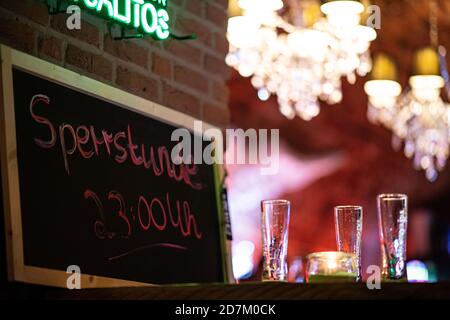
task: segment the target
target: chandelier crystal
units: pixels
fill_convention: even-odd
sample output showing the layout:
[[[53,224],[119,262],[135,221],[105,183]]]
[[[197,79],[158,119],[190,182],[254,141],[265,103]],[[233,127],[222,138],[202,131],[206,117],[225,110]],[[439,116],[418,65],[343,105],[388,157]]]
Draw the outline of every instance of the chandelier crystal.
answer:
[[[450,105],[445,103],[440,96],[440,92],[444,85],[443,77],[430,75],[423,76],[414,76],[410,78],[410,84],[412,89],[404,94],[399,101],[396,117],[392,122],[392,129],[394,134],[393,141],[394,148],[399,149],[403,145],[405,155],[409,158],[413,158],[415,168],[425,170],[426,176],[429,181],[435,181],[438,176],[438,172],[444,169],[449,155],[450,131]]]
[[[396,150],[403,149],[406,156],[413,159],[414,167],[419,170],[424,170],[428,180],[432,182],[437,179],[439,171],[443,170],[445,166],[450,153],[450,105],[444,101],[441,95],[444,86],[450,87],[448,73],[445,62],[446,49],[438,45],[437,1],[430,1],[430,37],[432,46],[421,49],[415,54],[415,75],[409,78],[409,88],[402,94],[401,85],[396,81],[397,73],[395,65],[391,59],[383,54],[376,57],[372,74],[372,79],[365,84],[365,90],[369,98],[368,117],[370,121],[381,124],[393,131],[392,145]]]
[[[372,123],[385,125],[387,128],[392,129],[395,116],[398,99],[402,92],[402,88],[400,84],[397,80],[398,76],[396,66],[393,60],[385,54],[382,53],[375,56],[373,69],[371,75],[371,79],[365,83],[364,89],[369,98],[368,110],[367,114],[369,119]]]
[[[394,67],[385,56],[375,58],[374,75],[375,79],[368,81],[365,85],[365,90],[369,98],[368,117],[371,122],[383,125],[393,132],[392,144],[395,150],[403,149],[406,156],[413,159],[414,167],[425,171],[426,176],[429,181],[436,181],[439,172],[445,167],[450,151],[450,105],[442,99],[441,92],[445,84],[444,78],[438,74],[438,58],[437,51],[432,48],[424,48],[417,54],[416,63],[421,63],[428,66],[436,65],[435,70],[412,76],[409,80],[409,88],[402,94],[401,84],[386,75],[397,73],[393,69]],[[382,73],[387,79],[377,79]]]
[[[244,77],[251,77],[251,83],[257,89],[260,100],[267,100],[272,94],[277,96],[280,112],[290,120],[297,116],[309,121],[320,113],[319,99],[333,105],[342,100],[341,78],[346,76],[350,83],[355,83],[356,75],[365,76],[371,69],[371,60],[369,52],[370,42],[376,38],[376,32],[371,28],[360,25],[360,19],[365,6],[356,1],[329,1],[320,7],[325,16],[310,27],[290,23],[276,12],[284,6],[282,0],[239,0],[238,4],[244,14],[229,19],[228,36],[230,51],[226,58],[227,64],[234,68]]]

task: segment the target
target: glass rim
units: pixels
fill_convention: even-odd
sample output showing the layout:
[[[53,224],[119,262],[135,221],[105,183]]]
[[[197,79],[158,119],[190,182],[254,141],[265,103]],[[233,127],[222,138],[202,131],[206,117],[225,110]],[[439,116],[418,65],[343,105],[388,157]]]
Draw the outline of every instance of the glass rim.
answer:
[[[262,200],[261,203],[263,205],[270,204],[274,205],[275,204],[281,205],[282,204],[290,205],[290,201],[289,200],[281,199],[265,199],[267,200]]]
[[[362,212],[363,208],[362,206],[354,205],[339,205],[334,207],[335,211],[339,210],[348,209],[361,210]]]
[[[376,197],[380,200],[404,200],[408,198],[409,197],[405,194],[397,193],[387,193],[385,194],[380,194]]]
[[[357,254],[340,251],[325,251],[321,252],[315,252],[311,253],[306,256],[306,260],[314,259],[323,259],[327,257],[328,256],[335,256],[337,260],[338,259],[356,259],[356,255]]]

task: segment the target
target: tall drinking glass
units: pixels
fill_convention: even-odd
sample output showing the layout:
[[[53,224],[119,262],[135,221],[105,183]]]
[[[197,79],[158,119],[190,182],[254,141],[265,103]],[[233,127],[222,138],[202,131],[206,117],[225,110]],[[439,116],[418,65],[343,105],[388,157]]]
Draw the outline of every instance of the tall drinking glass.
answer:
[[[286,200],[266,200],[261,202],[261,215],[262,233],[263,255],[263,270],[262,281],[288,281],[287,266],[288,231],[290,214],[290,202]]]
[[[377,197],[378,203],[378,216],[380,237],[382,256],[382,275],[385,280],[399,280],[406,279],[406,251],[407,229],[407,196],[403,194],[382,194]]]
[[[339,251],[347,253],[354,254],[356,259],[357,273],[357,281],[361,281],[361,246],[362,236],[363,214],[363,208],[360,206],[338,206],[334,208],[335,218],[335,224],[337,248]]]

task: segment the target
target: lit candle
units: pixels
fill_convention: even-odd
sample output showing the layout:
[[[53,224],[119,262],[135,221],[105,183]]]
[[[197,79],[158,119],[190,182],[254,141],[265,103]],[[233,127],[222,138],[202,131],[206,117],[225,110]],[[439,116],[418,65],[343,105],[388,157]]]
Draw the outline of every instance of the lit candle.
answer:
[[[356,255],[342,252],[316,252],[318,253],[313,253],[307,256],[306,278],[308,283],[321,283],[344,282],[356,282],[357,278],[357,272]]]

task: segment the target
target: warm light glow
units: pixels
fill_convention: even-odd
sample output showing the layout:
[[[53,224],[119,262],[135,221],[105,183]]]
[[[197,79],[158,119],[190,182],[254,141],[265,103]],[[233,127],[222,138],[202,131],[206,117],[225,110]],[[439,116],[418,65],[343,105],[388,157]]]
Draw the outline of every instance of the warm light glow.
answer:
[[[441,76],[429,75],[421,75],[417,76],[412,76],[409,81],[411,86],[414,88],[427,89],[439,89],[443,88],[445,84],[444,80]]]
[[[228,13],[229,17],[231,17],[238,16],[243,14],[242,11],[242,7],[241,9],[239,5],[237,0],[230,0],[229,3],[228,9]]]
[[[335,255],[334,257],[330,255],[327,260],[327,265],[330,271],[335,270],[337,267],[337,263]]]
[[[280,10],[284,6],[282,0],[238,0],[238,4],[243,10],[252,11],[275,11]]]
[[[437,179],[439,171],[443,170],[450,154],[450,106],[441,99],[441,90],[445,85],[444,79],[437,75],[417,75],[411,77],[409,81],[411,88],[400,96],[401,88],[397,82],[386,80],[373,80],[365,83],[365,92],[369,95],[368,118],[375,123],[381,123],[393,132],[393,147],[398,150],[402,148],[405,156],[413,160],[414,166],[417,170],[424,170],[428,180],[432,182]],[[386,58],[377,58],[373,75],[377,78],[392,77],[396,75],[395,65]]]
[[[351,84],[355,84],[357,76],[364,76],[373,68],[369,50],[370,42],[376,38],[376,31],[359,24],[362,4],[351,1],[341,1],[337,4],[330,3],[323,9],[330,14],[325,18],[320,19],[310,27],[294,25],[275,12],[284,5],[281,0],[239,0],[238,4],[243,10],[243,16],[229,18],[228,39],[231,46],[225,62],[245,77],[251,77],[251,82],[257,91],[260,99],[264,101],[272,94],[277,96],[280,112],[290,120],[297,116],[307,121],[317,116],[320,111],[319,99],[332,105],[342,101],[342,78],[346,77]],[[344,21],[337,26],[328,19],[343,19]]]
[[[373,96],[382,95],[394,96],[396,97],[400,95],[401,93],[401,86],[398,82],[390,80],[370,80],[372,81],[368,81],[365,85],[365,92],[369,95]]]
[[[305,58],[309,57],[313,57],[316,61],[323,61],[325,58],[326,52],[325,48],[330,44],[330,37],[324,32],[319,31],[310,29],[306,29],[302,30],[299,30],[288,35],[287,40],[288,45],[290,49],[300,56]]]
[[[257,32],[260,26],[257,22],[249,17],[245,16],[236,16],[228,19],[228,28],[227,37],[230,44],[236,47],[242,48],[246,48],[254,46],[258,42],[257,36]]]
[[[377,37],[377,33],[376,32],[373,28],[366,26],[361,25],[356,28],[356,32],[357,31],[359,37],[364,40],[370,42],[374,41]]]
[[[262,88],[260,89],[259,89],[257,93],[258,97],[261,101],[266,101],[270,98],[270,94],[267,89]]]
[[[413,93],[416,98],[420,101],[434,101],[440,98],[440,91],[445,85],[444,79],[440,76],[428,75],[421,75],[419,76],[412,76],[409,81],[411,86],[413,89]]]
[[[439,171],[443,170],[450,155],[450,106],[441,98],[441,92],[447,82],[444,78],[446,73],[446,65],[440,62],[445,61],[445,49],[441,46],[438,51],[434,45],[420,50],[414,55],[414,68],[415,76],[410,77],[409,82],[411,88],[400,95],[401,89],[400,85],[393,80],[397,80],[397,71],[394,61],[384,54],[380,54],[375,58],[375,62],[371,77],[375,80],[365,83],[365,91],[369,97],[369,102],[367,114],[370,121],[374,123],[380,123],[393,132],[392,143],[394,149],[399,150],[403,149],[405,156],[412,159],[415,169],[425,171],[426,178],[432,183],[437,179]],[[431,30],[438,27],[431,25]]]
[[[332,25],[339,26],[355,26],[359,25],[360,17],[364,10],[364,6],[360,3],[356,1],[346,1],[338,0],[336,1],[330,1],[325,3],[321,6],[321,10],[327,17],[327,18]]]
[[[351,253],[347,253],[339,251],[328,251],[324,252],[317,252],[309,254],[307,257],[308,260],[315,259],[323,261],[326,268],[322,270],[325,274],[329,274],[331,275],[337,272],[341,271],[345,272],[342,268],[342,263],[347,261],[348,259],[351,264],[353,268],[356,264],[356,255]]]
[[[402,90],[401,86],[398,82],[390,80],[372,80],[365,83],[364,89],[369,98],[372,105],[377,108],[393,108],[399,95],[400,95]]]
[[[350,14],[354,14],[358,15],[364,12],[364,5],[361,3],[357,1],[353,1],[349,0],[348,1],[340,0],[336,0],[334,1],[329,1],[325,3],[321,6],[321,10],[324,14],[328,15],[335,14],[339,14],[343,15]]]
[[[423,76],[415,76],[410,78],[410,84],[412,89],[404,94],[398,101],[398,106],[392,111],[391,118],[387,123],[389,128],[393,130],[394,134],[394,141],[397,140],[398,149],[404,142],[404,152],[406,156],[413,159],[414,167],[418,170],[424,170],[428,180],[432,182],[436,180],[438,176],[438,172],[442,170],[445,166],[450,153],[450,147],[449,143],[450,139],[450,106],[443,101],[440,95],[440,91],[444,84],[443,78],[439,76],[427,75]]]
[[[416,96],[420,100],[424,100],[428,101],[430,100],[434,100],[438,98],[440,94],[440,89],[444,87],[445,83],[444,80],[441,76],[427,75],[420,75],[416,76],[411,76],[409,82]]]

